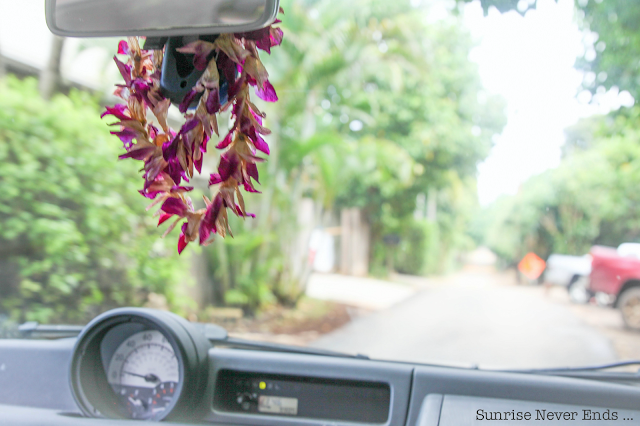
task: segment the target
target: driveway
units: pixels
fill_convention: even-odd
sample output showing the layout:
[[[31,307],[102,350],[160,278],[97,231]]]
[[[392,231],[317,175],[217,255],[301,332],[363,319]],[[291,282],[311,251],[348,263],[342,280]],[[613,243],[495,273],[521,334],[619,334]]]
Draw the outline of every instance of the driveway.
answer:
[[[517,286],[509,276],[493,272],[491,268],[473,267],[447,278],[435,280],[422,280],[419,291],[388,308],[355,319],[349,324],[310,343],[310,346],[352,353],[361,353],[375,358],[465,366],[476,365],[486,368],[537,368],[588,365],[617,361],[617,356],[609,338],[588,324],[574,312],[569,304],[559,303],[539,287]]]

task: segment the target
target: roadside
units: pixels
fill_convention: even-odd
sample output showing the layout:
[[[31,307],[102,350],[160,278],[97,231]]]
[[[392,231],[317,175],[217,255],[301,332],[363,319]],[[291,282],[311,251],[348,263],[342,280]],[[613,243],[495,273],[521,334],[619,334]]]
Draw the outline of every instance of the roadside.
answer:
[[[555,303],[566,306],[578,317],[587,324],[609,339],[611,342],[619,359],[623,360],[636,359],[640,359],[640,333],[629,330],[625,328],[620,311],[609,307],[604,307],[591,304],[580,305],[572,303],[569,299],[566,289],[558,287],[554,287],[545,295],[542,289],[538,290],[546,297],[547,297]]]
[[[425,282],[424,278],[399,276],[393,282],[363,277],[357,277],[334,274],[313,273],[309,281],[306,294],[296,308],[277,306],[266,309],[254,318],[243,318],[237,315],[233,318],[217,322],[226,327],[229,332],[236,337],[296,345],[306,345],[324,335],[344,326],[352,320],[377,311],[385,310],[415,294]]]
[[[240,338],[277,343],[304,346],[316,339],[321,335],[335,330],[347,324],[356,316],[361,314],[361,310],[344,304],[304,297],[295,308],[279,306],[273,306],[262,311],[254,318],[245,317],[216,322],[224,326],[231,335]]]

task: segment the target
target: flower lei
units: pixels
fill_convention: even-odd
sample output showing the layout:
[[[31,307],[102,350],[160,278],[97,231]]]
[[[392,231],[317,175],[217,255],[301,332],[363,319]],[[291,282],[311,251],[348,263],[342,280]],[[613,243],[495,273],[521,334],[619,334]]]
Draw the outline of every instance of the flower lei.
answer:
[[[177,133],[167,125],[167,116],[171,101],[163,96],[160,90],[161,67],[163,56],[163,50],[142,51],[138,37],[119,42],[118,54],[128,54],[127,64],[114,57],[125,84],[118,84],[115,94],[127,103],[107,108],[101,116],[111,115],[120,120],[110,125],[121,127],[119,131],[110,132],[120,138],[127,152],[120,159],[130,158],[144,162],[144,187],[139,191],[144,197],[154,200],[146,210],[161,203],[158,226],[175,216],[175,220],[165,232],[164,237],[184,220],[178,242],[178,253],[182,252],[189,242],[197,240],[203,247],[211,243],[216,233],[224,238],[228,232],[233,237],[228,220],[227,209],[239,217],[256,217],[246,211],[240,185],[247,192],[258,193],[252,180],[259,183],[257,163],[265,160],[256,155],[258,150],[269,156],[269,147],[261,136],[271,133],[263,124],[264,115],[250,100],[249,86],[254,87],[256,95],[265,101],[276,102],[278,98],[259,57],[258,48],[269,53],[271,48],[281,44],[283,36],[282,29],[270,26],[256,31],[232,34],[222,34],[212,42],[198,40],[177,50],[182,53],[194,55],[194,66],[204,73],[195,86],[185,97],[178,108],[186,120]],[[201,174],[202,157],[213,134],[219,135],[216,114],[230,108],[235,121],[230,131],[215,147],[222,151],[217,173],[210,175],[209,186],[220,185],[213,201],[203,195],[206,208],[195,210],[188,194],[194,187],[181,185],[193,177],[194,169]],[[220,105],[219,69],[229,83],[227,103]],[[147,121],[147,109],[154,115],[160,128]],[[187,112],[199,93],[201,97],[194,112]],[[207,60],[214,51],[213,59]]]

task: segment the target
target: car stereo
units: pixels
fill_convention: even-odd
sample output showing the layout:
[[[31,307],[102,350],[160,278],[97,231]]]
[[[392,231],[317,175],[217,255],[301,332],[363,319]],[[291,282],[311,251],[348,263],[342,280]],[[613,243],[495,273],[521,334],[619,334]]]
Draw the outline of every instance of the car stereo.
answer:
[[[271,415],[317,419],[341,420],[366,423],[386,423],[388,418],[390,407],[390,387],[387,383],[328,379],[294,376],[242,372],[231,370],[220,370],[217,375],[213,406],[218,411],[236,413],[248,413],[260,415]]]

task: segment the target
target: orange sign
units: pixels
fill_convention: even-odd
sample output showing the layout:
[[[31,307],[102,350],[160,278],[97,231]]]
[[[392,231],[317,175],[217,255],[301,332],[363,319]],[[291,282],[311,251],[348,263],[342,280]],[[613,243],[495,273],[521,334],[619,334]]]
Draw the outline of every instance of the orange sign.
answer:
[[[537,280],[543,272],[546,266],[545,261],[538,256],[532,252],[528,252],[524,257],[518,264],[518,270],[525,276],[531,280]]]

